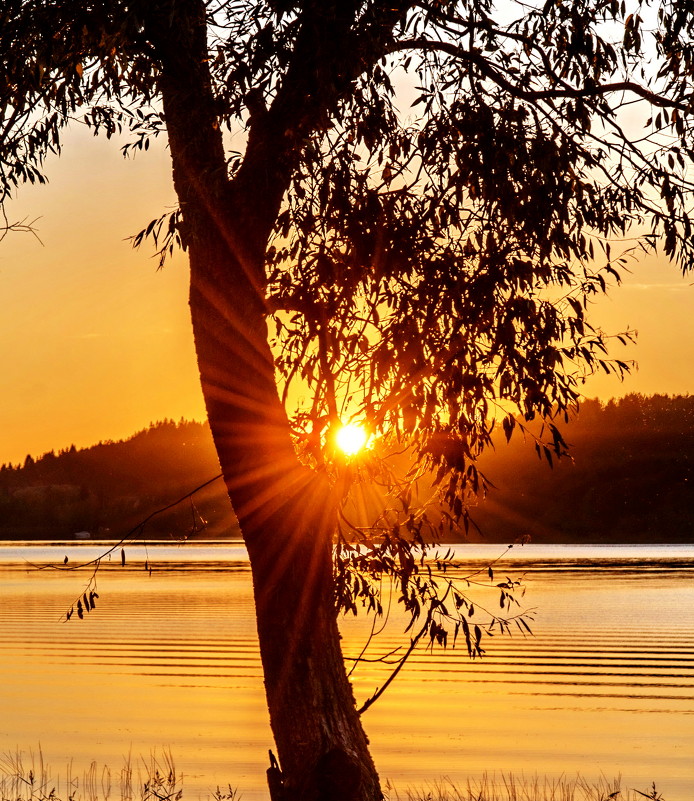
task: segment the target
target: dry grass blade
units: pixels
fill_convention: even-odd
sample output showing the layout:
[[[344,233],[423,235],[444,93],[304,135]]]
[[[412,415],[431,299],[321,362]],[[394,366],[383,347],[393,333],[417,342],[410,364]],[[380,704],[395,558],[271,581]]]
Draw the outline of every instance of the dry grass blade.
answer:
[[[54,776],[44,760],[40,747],[36,752],[30,751],[26,754],[20,750],[0,756],[0,801],[110,801],[113,788],[112,772],[108,765],[100,766],[93,760],[81,776],[75,775],[72,763],[68,763],[64,776]],[[137,779],[135,785],[130,755],[125,756],[123,768],[117,773],[119,801],[180,801],[183,795],[182,779],[177,773],[171,751],[165,750],[160,753],[152,752],[147,760],[143,759],[137,769]],[[235,791],[222,792],[218,788],[209,795],[218,801],[237,801]]]
[[[642,797],[651,798],[656,797],[660,801],[666,801],[661,795],[654,796],[655,785],[651,794],[646,794],[634,789],[622,789],[620,778],[610,781],[603,778],[592,784],[580,776],[555,778],[536,776],[518,776],[511,774],[486,774],[479,780],[469,780],[465,786],[457,785],[447,779],[415,790],[408,790],[402,801],[638,801]],[[391,801],[401,801],[401,797],[394,791],[389,797]]]

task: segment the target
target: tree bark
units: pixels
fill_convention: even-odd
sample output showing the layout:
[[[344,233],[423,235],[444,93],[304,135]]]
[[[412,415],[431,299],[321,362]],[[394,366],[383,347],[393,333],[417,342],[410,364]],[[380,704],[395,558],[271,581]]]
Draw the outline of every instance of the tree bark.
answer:
[[[159,87],[162,93],[176,189],[183,214],[183,238],[189,252],[191,272],[190,306],[202,386],[209,420],[229,495],[248,549],[252,571],[259,641],[270,720],[280,762],[267,772],[274,801],[376,801],[383,796],[344,666],[335,608],[332,549],[336,510],[327,482],[300,465],[295,454],[286,414],[278,396],[266,321],[264,256],[271,229],[288,181],[287,161],[269,159],[274,138],[284,135],[280,125],[266,127],[264,136],[249,139],[249,152],[242,175],[233,185],[227,177],[221,134],[216,121],[208,70],[204,4],[199,0],[177,5],[175,18],[166,5],[153,7],[146,24],[162,65]]]
[[[258,354],[262,337],[240,332],[251,320],[220,320],[218,307],[227,308],[217,286],[213,292],[201,277],[198,248],[192,247],[191,307],[200,372],[211,426],[229,493],[247,546],[252,570],[258,632],[268,706],[282,774],[281,791],[276,791],[272,801],[375,801],[383,796],[345,671],[336,617],[332,565],[332,536],[335,524],[335,510],[330,491],[322,480],[298,464],[289,440],[287,423],[274,386],[271,354]],[[255,332],[265,329],[265,319],[261,316],[255,320]]]

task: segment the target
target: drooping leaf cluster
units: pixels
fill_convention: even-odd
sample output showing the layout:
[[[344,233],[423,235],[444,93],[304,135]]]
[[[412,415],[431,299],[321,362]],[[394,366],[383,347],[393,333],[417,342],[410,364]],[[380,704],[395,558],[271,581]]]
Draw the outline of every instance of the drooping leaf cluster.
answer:
[[[46,3],[36,0],[8,0],[0,10],[0,201],[4,202],[23,183],[45,183],[46,177],[43,167],[46,156],[60,152],[63,130],[71,123],[88,125],[95,133],[104,133],[108,136],[132,131],[133,146],[146,147],[149,137],[162,129],[161,115],[149,105],[156,95],[156,66],[151,59],[151,49],[142,33],[143,6],[139,8],[137,3],[117,2],[76,3],[61,1]]]
[[[642,236],[636,250],[659,248],[689,270],[693,257],[689,211],[692,186],[685,172],[691,156],[691,14],[668,4],[632,13],[622,3],[549,3],[535,9],[477,3],[415,4],[394,34],[386,56],[358,79],[329,129],[307,142],[269,252],[269,290],[276,313],[278,364],[287,382],[310,388],[310,402],[294,418],[314,454],[339,417],[364,419],[372,431],[405,436],[444,485],[443,497],[453,506],[465,486],[479,482],[474,460],[488,443],[495,416],[510,436],[517,417],[548,419],[547,454],[562,454],[565,445],[551,419],[576,407],[585,375],[600,369],[622,376],[628,364],[608,358],[606,335],[590,326],[586,313],[591,300],[617,281],[632,252],[631,236]]]
[[[343,611],[357,615],[360,604],[377,617],[388,617],[393,595],[406,620],[405,632],[410,632],[413,646],[427,636],[431,645],[455,646],[460,635],[471,658],[483,655],[482,634],[509,633],[513,624],[521,633],[531,633],[532,612],[522,610],[518,596],[524,594],[523,582],[508,577],[496,582],[492,565],[476,568],[461,566],[454,561],[452,552],[433,549],[424,542],[411,520],[407,529],[410,536],[401,536],[397,527],[375,541],[349,542],[341,537],[336,547],[335,564],[337,604]],[[498,593],[498,611],[484,606],[473,594],[481,588]]]

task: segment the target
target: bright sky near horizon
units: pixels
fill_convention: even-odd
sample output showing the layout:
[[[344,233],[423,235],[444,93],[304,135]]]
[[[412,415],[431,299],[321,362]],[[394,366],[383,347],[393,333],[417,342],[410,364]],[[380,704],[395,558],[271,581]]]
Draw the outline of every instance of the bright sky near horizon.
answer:
[[[187,300],[187,262],[180,254],[159,272],[150,243],[134,252],[127,239],[175,204],[168,155],[163,146],[125,160],[116,145],[80,129],[66,139],[63,155],[47,163],[49,186],[23,187],[8,208],[9,221],[33,221],[41,242],[28,233],[10,233],[0,245],[0,463],[22,461],[28,452],[36,456],[49,450],[125,437],[161,418],[204,418],[204,409],[197,374]],[[638,360],[640,368],[621,384],[614,378],[599,376],[587,383],[584,394],[605,399],[631,392],[681,394],[694,392],[694,275],[683,278],[676,267],[653,257],[633,267],[632,274],[594,307],[592,320],[608,331],[639,330],[638,345],[626,348],[615,344],[614,357]]]

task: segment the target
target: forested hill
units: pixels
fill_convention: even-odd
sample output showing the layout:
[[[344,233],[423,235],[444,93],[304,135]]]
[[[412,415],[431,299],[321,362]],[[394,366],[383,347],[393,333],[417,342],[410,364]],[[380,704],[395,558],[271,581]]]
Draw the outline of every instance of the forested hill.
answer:
[[[694,542],[694,396],[628,396],[616,402],[584,401],[578,418],[563,429],[573,457],[562,460],[552,468],[538,458],[532,445],[515,432],[509,445],[501,434],[496,449],[485,457],[481,468],[496,487],[471,513],[487,541],[511,541],[527,533],[535,542]],[[166,421],[154,424],[126,441],[102,443],[80,451],[73,447],[35,459],[28,457],[23,465],[0,467],[0,538],[72,538],[77,531],[89,531],[93,537],[121,537],[152,512],[166,506],[220,472],[207,424]],[[239,533],[220,480],[188,500],[149,521],[143,534],[148,538],[237,537]]]
[[[484,459],[483,468],[496,487],[472,515],[490,539],[503,540],[527,533],[536,542],[651,542],[694,543],[694,396],[631,395],[605,404],[593,400],[583,401],[578,417],[562,429],[570,448],[571,458],[563,458],[550,470],[546,461],[538,459],[533,446],[515,432],[508,446],[502,436],[494,452]]]
[[[93,537],[119,538],[151,513],[168,505],[219,473],[220,469],[207,423],[162,421],[124,441],[100,443],[87,449],[70,448],[56,453],[50,452],[35,460],[28,456],[22,466],[0,468],[0,539],[36,538],[57,539],[72,538],[77,531],[89,531]],[[189,500],[147,522],[144,536],[151,538],[211,537],[240,536],[222,482],[218,480]]]

